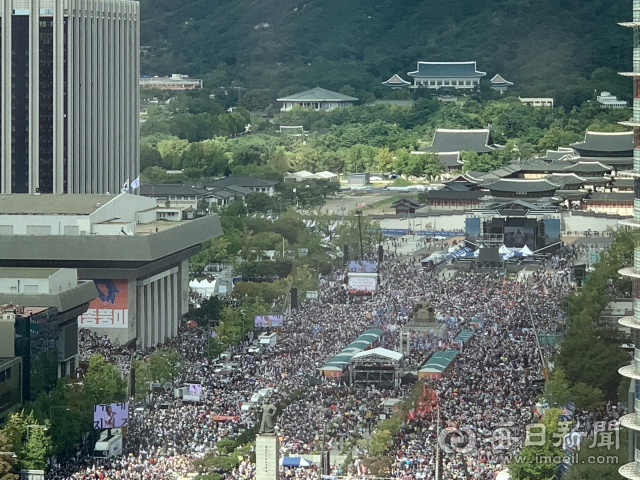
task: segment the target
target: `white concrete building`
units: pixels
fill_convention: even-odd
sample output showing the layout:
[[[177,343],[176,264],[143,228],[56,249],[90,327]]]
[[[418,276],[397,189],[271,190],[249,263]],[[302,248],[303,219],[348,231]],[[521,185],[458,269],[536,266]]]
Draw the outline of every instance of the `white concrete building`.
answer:
[[[139,166],[139,5],[136,0],[0,0],[1,29],[0,154],[0,193],[118,193],[127,179],[131,181],[138,176]]]
[[[519,97],[519,99],[523,104],[530,105],[537,108],[541,107],[545,107],[554,108],[554,98],[536,97]]]
[[[597,101],[601,104],[603,108],[616,109],[626,108],[628,106],[628,102],[623,100],[619,100],[616,95],[612,95],[610,92],[604,91],[597,96]]]
[[[296,107],[312,109],[317,111],[321,110],[330,111],[339,108],[351,106],[358,98],[353,97],[318,87],[312,89],[282,98],[278,98],[277,101],[282,103],[281,111],[288,111]]]
[[[189,77],[188,75],[173,74],[169,77],[163,77],[153,76],[155,77],[143,76],[139,78],[139,87],[147,89],[154,89],[170,91],[180,91],[202,89],[203,87],[203,80]]]
[[[179,222],[159,221],[155,199],[123,193],[119,195],[0,195],[0,267],[25,268],[76,268],[79,280],[93,280],[98,294],[80,318],[79,324],[124,345],[135,340],[140,347],[154,346],[177,333],[181,318],[188,309],[189,258],[200,250],[203,242],[223,234],[218,215],[210,215],[196,220]],[[29,284],[31,289],[45,288],[44,284]],[[54,282],[49,285],[54,288],[59,284]]]

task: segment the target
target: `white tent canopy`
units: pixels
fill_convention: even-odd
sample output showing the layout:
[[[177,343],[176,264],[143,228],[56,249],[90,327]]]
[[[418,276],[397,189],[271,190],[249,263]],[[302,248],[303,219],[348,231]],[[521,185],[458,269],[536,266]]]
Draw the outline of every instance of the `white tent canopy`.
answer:
[[[206,298],[208,298],[215,294],[216,282],[215,280],[211,281],[205,280],[204,279],[199,281],[197,280],[191,280],[189,283],[189,287],[190,289]]]
[[[404,357],[401,353],[379,347],[360,352],[354,355],[352,359],[353,360],[361,359],[372,356],[377,356],[389,359],[389,360],[398,361]]]

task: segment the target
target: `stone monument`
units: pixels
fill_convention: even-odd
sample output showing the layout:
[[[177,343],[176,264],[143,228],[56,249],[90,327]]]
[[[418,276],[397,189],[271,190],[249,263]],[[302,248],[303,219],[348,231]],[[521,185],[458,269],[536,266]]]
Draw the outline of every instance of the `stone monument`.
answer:
[[[265,404],[262,408],[262,415],[259,433],[256,439],[256,480],[279,480],[279,471],[280,449],[279,439],[276,433],[275,420],[277,409],[274,404]]]

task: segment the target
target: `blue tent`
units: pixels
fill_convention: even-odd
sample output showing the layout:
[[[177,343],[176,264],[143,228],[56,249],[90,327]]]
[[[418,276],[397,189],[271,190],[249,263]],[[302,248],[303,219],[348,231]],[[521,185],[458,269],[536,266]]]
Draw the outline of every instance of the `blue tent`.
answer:
[[[280,460],[280,465],[285,466],[304,467],[308,467],[312,465],[312,462],[301,457],[282,457]]]

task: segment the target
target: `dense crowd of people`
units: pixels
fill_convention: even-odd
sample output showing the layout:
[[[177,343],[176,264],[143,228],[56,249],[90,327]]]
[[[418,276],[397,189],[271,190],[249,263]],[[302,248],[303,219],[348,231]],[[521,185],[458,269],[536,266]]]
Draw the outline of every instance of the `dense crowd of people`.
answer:
[[[341,454],[351,439],[367,438],[374,429],[387,399],[405,397],[412,386],[385,388],[370,386],[356,388],[339,379],[319,378],[318,368],[368,328],[380,328],[384,332],[375,345],[398,351],[400,328],[408,322],[414,306],[421,299],[433,305],[437,320],[445,325],[443,334],[417,333],[411,338],[411,353],[403,359],[408,369],[415,370],[436,351],[453,347],[453,339],[462,329],[475,332],[440,381],[430,382],[438,397],[442,428],[453,428],[475,438],[476,447],[461,454],[454,450],[442,456],[442,468],[448,478],[488,479],[504,467],[507,457],[522,446],[523,426],[534,421],[534,382],[541,378],[541,361],[535,333],[556,332],[564,329],[560,305],[569,288],[566,259],[558,258],[550,265],[519,281],[494,273],[463,272],[451,279],[442,279],[423,271],[416,261],[400,260],[392,254],[380,264],[381,286],[372,297],[354,299],[347,296],[342,272],[323,278],[319,303],[306,303],[287,317],[276,345],[258,350],[246,341],[233,348],[235,367],[222,373],[218,361],[204,355],[210,332],[200,328],[184,328],[162,348],[175,348],[186,358],[176,385],[196,381],[202,384],[203,394],[200,402],[190,403],[174,397],[173,392],[156,392],[144,412],[132,418],[123,457],[100,462],[80,454],[68,461],[55,464],[48,477],[58,479],[174,479],[194,471],[193,461],[217,450],[219,440],[233,438],[259,421],[259,402],[245,408],[259,389],[269,391],[263,401],[289,403],[276,422],[283,454],[312,454],[327,448]],[[395,461],[388,475],[395,478],[434,478],[436,427],[433,415],[415,418],[394,440]],[[83,358],[98,352],[127,374],[133,353],[83,329],[80,340]],[[284,478],[307,480],[319,478],[317,468],[282,468]],[[255,478],[255,467],[247,457],[227,477],[239,480]],[[494,448],[493,437],[497,428],[509,428],[510,444]],[[362,472],[366,450],[359,449],[354,468]],[[134,353],[141,358],[148,356],[152,349]]]

